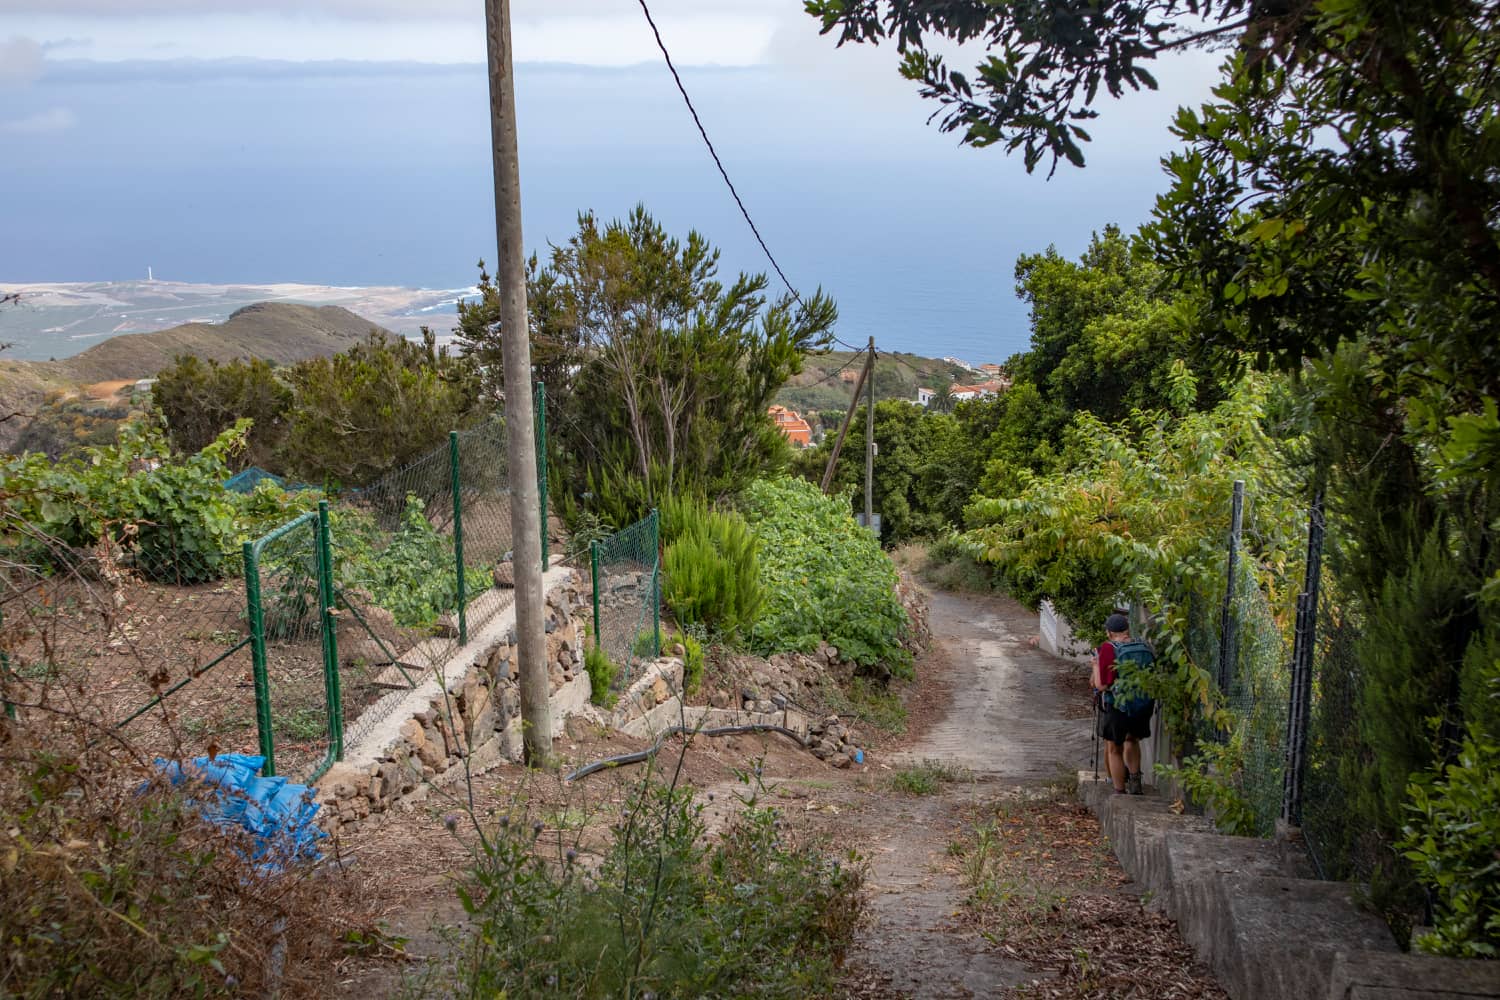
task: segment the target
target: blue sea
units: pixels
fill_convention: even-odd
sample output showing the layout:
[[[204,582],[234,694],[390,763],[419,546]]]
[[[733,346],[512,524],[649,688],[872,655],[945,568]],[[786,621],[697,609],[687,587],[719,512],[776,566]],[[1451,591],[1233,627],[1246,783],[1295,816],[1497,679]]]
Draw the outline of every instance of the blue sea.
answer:
[[[7,190],[0,281],[92,281],[155,276],[179,281],[467,287],[494,246],[486,81],[479,66],[55,62],[29,89],[0,93],[0,120],[64,109],[57,128],[0,136],[0,172]],[[1015,258],[1053,246],[1072,256],[1107,222],[1132,227],[1145,220],[1164,179],[1157,159],[1171,147],[1165,128],[1174,99],[1165,93],[1097,131],[1088,170],[1063,167],[1050,181],[997,150],[967,150],[923,120],[933,109],[916,100],[817,88],[772,69],[698,70],[684,74],[712,138],[770,248],[800,291],[822,287],[840,304],[839,338],[859,345],[872,335],[881,349],[997,362],[1028,345],[1028,314],[1013,290]],[[696,227],[723,250],[723,271],[770,271],[662,68],[650,65],[618,70],[529,64],[518,68],[526,242],[538,253],[570,236],[580,209],[617,217],[641,202],[677,234]]]

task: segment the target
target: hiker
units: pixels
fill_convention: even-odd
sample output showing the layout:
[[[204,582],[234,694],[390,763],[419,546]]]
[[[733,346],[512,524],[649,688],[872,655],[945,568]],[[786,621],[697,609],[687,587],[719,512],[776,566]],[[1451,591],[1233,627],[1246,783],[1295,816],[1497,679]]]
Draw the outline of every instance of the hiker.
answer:
[[[1116,793],[1143,794],[1142,784],[1140,740],[1149,737],[1154,703],[1139,687],[1140,673],[1154,664],[1154,656],[1144,642],[1131,638],[1128,617],[1116,611],[1104,622],[1108,640],[1099,646],[1093,659],[1092,681],[1096,702],[1101,708],[1097,735],[1107,741],[1106,756],[1107,769]]]

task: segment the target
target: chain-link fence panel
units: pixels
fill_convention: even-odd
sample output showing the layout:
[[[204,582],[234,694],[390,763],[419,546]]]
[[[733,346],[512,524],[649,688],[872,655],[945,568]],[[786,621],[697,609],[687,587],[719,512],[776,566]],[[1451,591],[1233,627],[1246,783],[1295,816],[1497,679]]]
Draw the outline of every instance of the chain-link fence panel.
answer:
[[[107,738],[124,740],[143,755],[173,758],[255,747],[255,714],[239,553],[199,550],[177,533],[149,525],[120,541],[106,540],[84,549],[72,548],[7,512],[0,563],[0,657],[4,660],[6,695],[18,717],[31,705],[35,711],[76,716]]]
[[[1230,646],[1234,660],[1227,674],[1232,680],[1226,700],[1240,721],[1236,735],[1241,747],[1240,790],[1251,813],[1255,834],[1273,836],[1282,805],[1289,681],[1290,647],[1268,599],[1248,564],[1240,563],[1229,621],[1236,634]]]
[[[591,570],[593,586],[595,643],[614,667],[617,687],[627,686],[643,664],[660,654],[660,560],[659,513],[653,510],[646,518],[591,546]]]
[[[342,497],[330,517],[334,584],[340,618],[337,636],[341,701],[347,742],[354,743],[391,712],[406,692],[436,674],[457,651],[461,640],[460,608],[464,589],[470,598],[492,585],[483,570],[475,569],[459,574],[455,475],[449,446],[436,449],[364,489]]]
[[[1301,803],[1302,830],[1315,866],[1323,878],[1368,880],[1381,858],[1391,855],[1391,848],[1377,839],[1370,823],[1360,821],[1364,813],[1355,800],[1375,761],[1370,747],[1359,730],[1359,709],[1364,673],[1355,652],[1362,631],[1363,613],[1358,601],[1342,587],[1334,574],[1325,572],[1320,589],[1316,642],[1313,652],[1312,698],[1306,774]]]
[[[325,626],[326,585],[322,578],[324,561],[320,554],[320,516],[315,512],[300,516],[247,546],[248,582],[251,592],[250,624],[261,689],[262,752],[268,757],[266,772],[309,782],[322,774],[339,754],[334,679],[328,669],[330,636]]]

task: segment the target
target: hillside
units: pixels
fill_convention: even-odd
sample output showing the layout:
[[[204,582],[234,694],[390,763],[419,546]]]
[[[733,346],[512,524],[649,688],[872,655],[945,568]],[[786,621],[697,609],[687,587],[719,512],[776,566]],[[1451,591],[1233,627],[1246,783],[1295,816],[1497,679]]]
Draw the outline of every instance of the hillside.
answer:
[[[777,393],[776,402],[807,415],[831,411],[840,416],[848,409],[854,382],[863,362],[863,353],[837,351],[808,358],[801,373],[793,378]],[[941,360],[903,353],[881,353],[877,360],[874,374],[876,400],[915,399],[917,386],[936,387],[959,381],[978,379],[974,373]]]
[[[0,360],[0,412],[18,415],[0,424],[0,448],[9,448],[18,441],[33,415],[40,410],[99,398],[100,393],[87,391],[101,383],[122,382],[132,385],[135,380],[152,377],[180,355],[189,354],[220,361],[256,356],[280,365],[341,352],[365,337],[376,325],[346,309],[334,306],[315,307],[280,303],[262,303],[243,307],[221,324],[195,322],[151,333],[128,334],[110,338],[69,359],[41,362]]]

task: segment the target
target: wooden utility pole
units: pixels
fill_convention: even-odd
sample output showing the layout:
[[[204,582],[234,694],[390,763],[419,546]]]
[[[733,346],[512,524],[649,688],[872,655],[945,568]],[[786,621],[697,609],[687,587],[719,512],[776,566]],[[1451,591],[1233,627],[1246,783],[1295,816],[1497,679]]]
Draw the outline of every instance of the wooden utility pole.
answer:
[[[543,568],[541,564],[541,521],[534,427],[524,249],[521,220],[519,164],[509,0],[485,0],[497,246],[496,277],[500,297],[504,399],[511,495],[511,518],[520,694],[526,759],[534,765],[542,766],[550,759],[553,729],[549,703],[550,688],[545,649]]]
[[[874,384],[875,380],[873,372],[876,356],[874,339],[870,336],[868,348],[871,372],[867,387],[867,409],[865,463],[865,483],[864,504],[865,526],[874,531],[873,512],[873,464],[876,446],[874,432]]]
[[[837,461],[857,406],[861,391],[867,378],[871,378],[874,359],[873,350],[867,354],[865,363],[855,384],[850,406],[838,432],[820,487],[826,495],[829,491]]]

